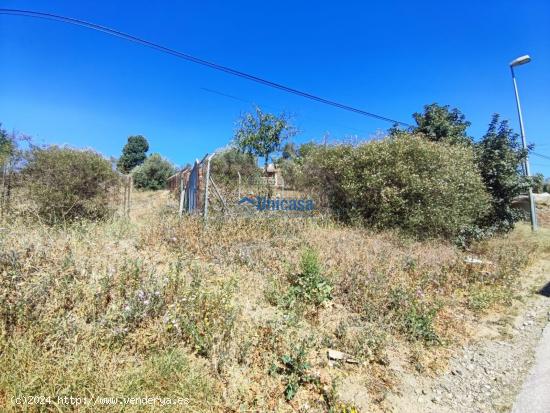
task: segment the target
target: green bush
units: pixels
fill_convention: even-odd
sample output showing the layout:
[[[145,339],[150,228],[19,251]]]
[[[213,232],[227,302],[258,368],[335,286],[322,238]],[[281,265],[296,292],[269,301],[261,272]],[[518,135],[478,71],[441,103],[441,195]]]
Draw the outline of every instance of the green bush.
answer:
[[[410,340],[419,340],[429,344],[438,344],[442,341],[435,330],[434,321],[441,306],[434,303],[425,301],[421,299],[422,291],[413,292],[400,287],[396,287],[390,291],[389,297],[390,297],[388,310],[390,320],[394,322],[397,328]]]
[[[489,212],[489,198],[475,163],[473,149],[462,145],[453,145],[441,142],[432,142],[417,136],[403,133],[395,136],[354,146],[346,144],[315,148],[305,161],[304,169],[309,175],[311,186],[315,186],[321,197],[326,199],[331,209],[344,221],[359,221],[378,228],[399,228],[410,234],[421,238],[432,237],[454,238],[465,228],[475,224]]]
[[[97,153],[91,150],[79,150],[66,147],[51,146],[46,148],[33,147],[29,150],[26,164],[22,171],[23,185],[28,193],[28,197],[40,218],[49,223],[69,221],[81,218],[90,219],[100,219],[106,217],[112,212],[110,199],[112,189],[118,184],[119,180],[117,173],[113,171],[110,162]]]
[[[326,302],[332,299],[332,291],[333,287],[330,281],[323,275],[321,266],[319,262],[318,254],[312,249],[306,248],[301,257],[300,268],[300,272],[295,274],[291,274],[288,278],[289,285],[285,293],[281,294],[281,288],[285,288],[279,283],[275,283],[268,292],[268,300],[273,304],[278,305],[286,309],[301,313],[309,309],[316,310]]]
[[[286,401],[289,401],[293,399],[301,386],[310,383],[318,384],[318,378],[317,378],[310,374],[311,364],[307,361],[308,351],[308,345],[307,340],[303,340],[299,346],[295,346],[289,354],[284,354],[280,359],[280,366],[274,365],[270,368],[271,373],[276,373],[285,376],[286,382],[284,393]]]
[[[176,169],[172,163],[160,155],[155,153],[148,157],[144,162],[144,163],[134,168],[131,172],[134,180],[134,186],[139,189],[157,190],[165,188],[167,179],[175,173]]]
[[[238,180],[238,174],[240,173],[242,179],[258,178],[262,175],[261,170],[257,165],[257,161],[256,157],[248,153],[244,153],[234,148],[233,148],[220,152],[213,157],[211,163],[211,173],[215,181],[224,184],[231,184],[235,186]]]
[[[303,159],[299,157],[294,157],[286,159],[283,158],[278,161],[278,166],[281,170],[284,181],[285,188],[290,189],[297,189],[301,190],[308,189],[304,183],[303,166]]]
[[[318,255],[314,250],[308,248],[303,253],[301,259],[301,272],[290,277],[291,286],[288,294],[293,297],[293,300],[312,305],[318,307],[331,299],[332,285],[322,273],[321,264],[320,266]]]

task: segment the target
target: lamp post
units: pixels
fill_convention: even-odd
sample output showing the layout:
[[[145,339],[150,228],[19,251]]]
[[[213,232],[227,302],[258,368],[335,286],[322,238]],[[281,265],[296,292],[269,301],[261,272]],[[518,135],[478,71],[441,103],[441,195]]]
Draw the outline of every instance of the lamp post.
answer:
[[[510,63],[510,67],[511,71],[515,94],[517,106],[523,149],[527,151],[527,147],[522,114],[518,90],[517,84],[514,71],[514,67],[529,63],[531,59],[529,55],[524,55],[517,58]],[[532,231],[537,231],[536,203],[532,191],[531,185],[529,188],[529,198],[531,222]],[[527,154],[525,158],[524,168],[525,174],[529,177],[531,176],[528,158]]]

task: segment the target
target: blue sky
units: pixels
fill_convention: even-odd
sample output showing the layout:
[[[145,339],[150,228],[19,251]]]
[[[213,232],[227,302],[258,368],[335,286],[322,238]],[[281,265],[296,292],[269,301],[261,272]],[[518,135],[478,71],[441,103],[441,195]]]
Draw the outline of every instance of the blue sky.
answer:
[[[469,133],[477,138],[484,134],[492,113],[499,112],[518,131],[517,116],[508,62],[520,55],[529,53],[534,61],[517,69],[528,141],[536,144],[536,152],[550,156],[548,117],[550,113],[550,1],[377,2],[353,1],[346,2],[248,1],[95,1],[91,2],[2,0],[0,7],[28,9],[65,15],[115,28],[202,58],[401,121],[412,123],[411,114],[432,101],[460,108],[472,123]],[[104,34],[56,22],[0,15],[0,120],[5,128],[30,134],[37,143],[64,143],[79,147],[92,147],[108,156],[118,156],[129,135],[142,134],[149,138],[151,149],[181,165],[228,143],[232,138],[237,117],[257,104],[269,111],[292,113],[301,132],[294,141],[320,140],[326,132],[334,140],[354,135],[367,138],[392,125],[329,107],[202,67]],[[550,176],[550,160],[532,157],[532,170]]]

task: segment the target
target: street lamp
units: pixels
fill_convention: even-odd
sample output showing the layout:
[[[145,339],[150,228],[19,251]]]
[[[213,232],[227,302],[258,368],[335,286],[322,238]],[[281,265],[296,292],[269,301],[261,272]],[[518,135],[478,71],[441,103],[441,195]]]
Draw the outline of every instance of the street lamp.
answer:
[[[527,152],[527,147],[522,114],[517,84],[514,72],[514,67],[529,63],[531,59],[529,55],[524,55],[517,58],[510,63],[510,67],[512,76],[517,106],[523,149]],[[532,191],[531,185],[529,188],[529,199],[532,231],[537,231],[537,221],[535,200]],[[526,154],[524,167],[525,173],[529,178],[531,176],[528,158]]]

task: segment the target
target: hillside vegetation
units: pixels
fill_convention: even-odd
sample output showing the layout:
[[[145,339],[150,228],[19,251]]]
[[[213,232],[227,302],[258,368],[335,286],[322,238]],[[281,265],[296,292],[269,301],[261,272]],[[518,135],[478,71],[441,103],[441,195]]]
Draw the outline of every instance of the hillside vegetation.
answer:
[[[391,409],[389,392],[398,392],[404,369],[424,376],[443,369],[450,354],[473,335],[483,314],[495,311],[503,313],[514,303],[521,273],[538,254],[550,252],[548,238],[533,235],[521,221],[524,215],[512,207],[512,201],[533,183],[520,170],[526,155],[512,130],[495,115],[486,135],[477,143],[465,133],[469,124],[459,110],[428,104],[422,114],[414,114],[417,126],[404,131],[394,128],[382,139],[357,143],[305,144],[298,147],[288,141],[296,132],[288,116],[256,112],[242,116],[231,147],[215,156],[212,166],[212,192],[226,194],[226,202],[211,203],[207,222],[198,214],[179,216],[177,197],[161,189],[176,168],[160,154],[147,155],[150,143],[143,135],[130,136],[116,164],[95,151],[53,146],[38,147],[0,128],[0,157],[3,173],[0,214],[0,411],[141,411],[238,412],[251,411],[351,413]],[[259,211],[238,206],[241,195],[280,197],[284,188],[275,188],[264,175],[278,168],[285,176],[284,197],[306,199],[315,210],[293,215],[284,211]]]
[[[516,279],[542,245],[528,240],[521,228],[506,236],[475,244],[468,253],[442,241],[413,241],[392,232],[373,232],[360,228],[343,226],[320,216],[307,219],[240,218],[224,222],[212,222],[205,228],[201,220],[190,216],[179,220],[166,192],[137,193],[132,221],[117,217],[103,222],[82,221],[64,226],[27,225],[20,217],[0,232],[1,251],[0,260],[0,405],[13,407],[12,398],[23,395],[110,397],[182,397],[190,402],[175,411],[299,411],[356,411],[345,390],[352,385],[368,394],[370,406],[384,408],[386,392],[399,382],[392,369],[396,357],[418,371],[437,369],[443,364],[448,350],[468,337],[478,313],[511,303]],[[327,359],[327,348],[345,352],[350,362]],[[110,406],[79,406],[80,411],[112,411]],[[464,258],[475,254],[486,264],[467,264]],[[154,411],[154,407],[126,406],[124,411]],[[68,412],[75,407],[59,404],[54,408]],[[37,407],[36,411],[55,410],[52,405]]]

